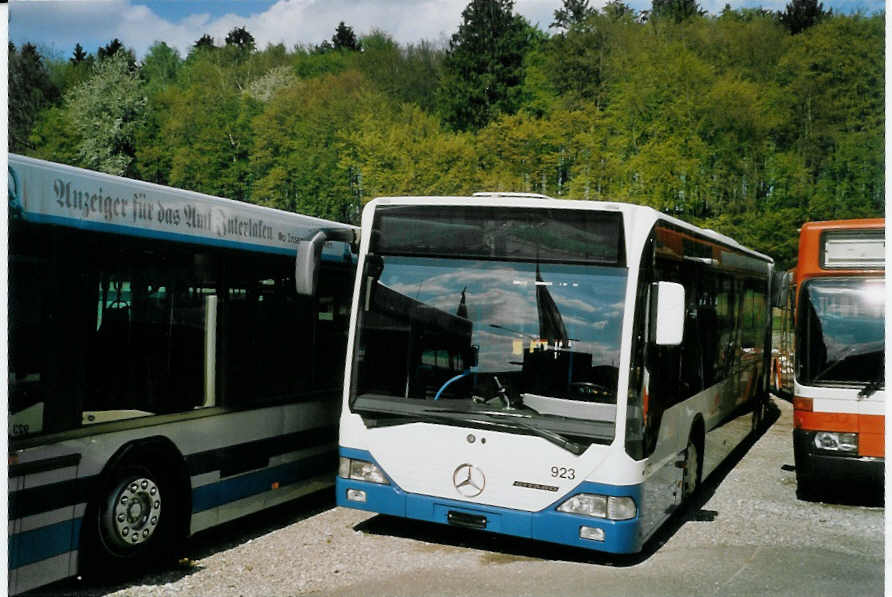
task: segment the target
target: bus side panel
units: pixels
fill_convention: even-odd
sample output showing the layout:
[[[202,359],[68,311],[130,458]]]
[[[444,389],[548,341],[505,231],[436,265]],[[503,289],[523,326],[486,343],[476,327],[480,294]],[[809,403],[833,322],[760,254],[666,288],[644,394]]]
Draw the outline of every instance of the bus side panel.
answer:
[[[192,514],[190,532],[194,533],[210,527],[263,509],[332,485],[337,464],[336,411],[332,406],[337,397],[333,394],[321,401],[305,402],[260,410],[217,415],[208,422],[215,430],[206,434],[226,439],[226,445],[208,446],[185,455],[192,489]],[[270,425],[277,427],[274,433]]]
[[[20,452],[10,466],[9,509],[10,532],[9,541],[9,593],[16,594],[71,575],[76,561],[75,554],[78,546],[81,520],[85,509],[86,485],[77,479],[79,455],[61,446],[54,450],[39,450],[42,457],[29,459],[27,450]]]

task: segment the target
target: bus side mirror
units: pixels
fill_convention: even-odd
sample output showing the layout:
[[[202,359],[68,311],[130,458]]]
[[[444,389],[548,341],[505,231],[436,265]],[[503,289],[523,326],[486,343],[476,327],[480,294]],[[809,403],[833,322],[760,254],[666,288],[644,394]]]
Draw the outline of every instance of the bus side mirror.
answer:
[[[652,326],[654,342],[659,346],[676,346],[682,343],[683,337],[685,314],[685,289],[681,284],[670,282],[657,282],[652,285],[653,326]]]
[[[318,277],[318,272],[323,246],[327,239],[325,231],[318,231],[310,240],[303,240],[298,243],[295,268],[295,282],[297,294],[305,296],[315,296]]]
[[[318,271],[321,260],[323,245],[328,241],[343,241],[351,244],[351,248],[356,252],[357,234],[352,228],[320,229],[308,240],[303,240],[298,243],[295,267],[295,283],[297,294],[311,297],[315,295],[318,278]]]

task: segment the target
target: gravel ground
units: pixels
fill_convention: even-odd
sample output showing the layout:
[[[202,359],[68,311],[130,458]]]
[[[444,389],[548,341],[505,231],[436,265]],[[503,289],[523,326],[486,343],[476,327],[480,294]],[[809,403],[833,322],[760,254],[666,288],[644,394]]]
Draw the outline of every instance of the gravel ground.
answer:
[[[639,556],[618,558],[536,542],[380,516],[332,506],[330,491],[194,538],[183,550],[192,558],[175,569],[151,573],[126,586],[88,586],[73,580],[46,588],[42,594],[129,597],[159,596],[376,595],[601,595],[634,594],[665,595],[719,594],[724,595],[798,594],[811,596],[828,594],[879,595],[883,590],[884,511],[877,497],[848,504],[813,503],[796,500],[791,437],[792,410],[788,402],[774,400],[774,422],[755,443],[749,442],[707,481],[693,507],[671,520]]]

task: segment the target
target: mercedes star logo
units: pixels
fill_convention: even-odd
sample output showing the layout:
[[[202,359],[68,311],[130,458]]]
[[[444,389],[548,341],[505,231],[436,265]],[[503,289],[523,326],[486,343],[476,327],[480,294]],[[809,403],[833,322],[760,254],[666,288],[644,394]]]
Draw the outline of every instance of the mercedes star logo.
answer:
[[[485,477],[482,471],[470,464],[466,463],[457,467],[453,474],[453,483],[457,491],[464,497],[475,497],[481,494],[485,486]]]

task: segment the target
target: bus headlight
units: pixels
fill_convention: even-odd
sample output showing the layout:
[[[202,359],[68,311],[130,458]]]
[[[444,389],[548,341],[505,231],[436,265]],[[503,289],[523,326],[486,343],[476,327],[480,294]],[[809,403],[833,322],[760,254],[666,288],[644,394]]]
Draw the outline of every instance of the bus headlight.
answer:
[[[814,446],[820,450],[842,452],[857,452],[858,448],[858,433],[827,432],[821,431],[814,434]]]
[[[626,520],[634,518],[637,514],[637,508],[633,498],[624,496],[609,496],[607,503],[607,518],[611,520]]]
[[[339,463],[338,475],[343,478],[369,482],[380,484],[389,484],[389,482],[381,469],[373,463],[361,460],[341,457]]]
[[[637,514],[637,507],[633,498],[625,496],[611,496],[582,493],[573,496],[560,505],[556,510],[563,512],[613,520],[626,520],[634,518]]]

